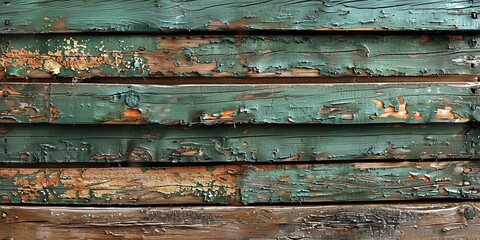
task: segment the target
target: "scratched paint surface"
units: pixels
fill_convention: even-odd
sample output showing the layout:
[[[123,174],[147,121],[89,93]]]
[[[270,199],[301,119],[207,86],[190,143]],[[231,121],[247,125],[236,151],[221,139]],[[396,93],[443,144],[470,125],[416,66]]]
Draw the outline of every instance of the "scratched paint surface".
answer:
[[[454,198],[459,199],[479,199],[479,164],[475,162],[432,162],[414,163],[405,162],[401,163],[372,163],[308,165],[261,165],[247,166],[237,165],[154,168],[102,168],[24,169],[20,168],[8,169],[0,168],[0,198],[3,203],[80,204],[161,204],[212,203],[235,203],[240,202],[244,204],[267,203],[346,201],[369,201],[393,199],[423,199],[427,198],[444,199]]]
[[[480,120],[480,116],[477,107],[478,97],[476,93],[478,86],[473,83],[365,84],[323,84],[310,85],[306,84],[288,85],[188,85],[174,86],[118,84],[36,84],[6,83],[0,87],[0,120],[4,122],[69,124],[142,124],[155,123],[167,125],[216,124],[264,123],[287,124],[315,123],[338,124],[405,123],[427,123],[440,122],[461,123]]]
[[[184,238],[207,239],[259,239],[288,238],[295,239],[301,236],[316,239],[342,240],[347,239],[407,239],[451,238],[474,239],[480,229],[479,206],[478,202],[462,202],[464,203],[378,204],[319,206],[258,206],[252,207],[248,206],[234,207],[230,206],[176,207],[113,207],[103,208],[99,207],[11,206],[0,206],[0,238],[4,239],[21,237],[31,239],[102,239],[114,237],[128,239],[173,239]]]
[[[0,40],[2,44],[0,59],[0,67],[7,77],[34,78],[68,77],[82,78],[98,76],[115,77],[139,77],[166,76],[200,76],[207,77],[246,76],[252,77],[295,76],[418,76],[460,74],[479,74],[480,70],[478,56],[477,35],[459,36],[410,34],[410,35],[375,36],[367,35],[307,35],[237,36],[220,36],[183,35],[173,36],[135,35],[131,36],[115,35],[3,35]]]
[[[179,163],[250,162],[284,162],[333,160],[398,159],[433,159],[480,158],[478,135],[479,130],[475,127],[458,125],[435,124],[431,125],[356,125],[331,126],[311,125],[258,125],[194,127],[123,126],[57,125],[26,125],[4,124],[0,126],[2,139],[0,143],[0,163],[55,163],[118,162],[148,163],[159,162]]]
[[[337,29],[370,30],[374,29],[387,30],[478,30],[479,24],[476,14],[480,9],[480,4],[476,1],[462,1],[458,0],[442,1],[428,0],[420,2],[412,0],[395,1],[391,0],[344,1],[340,0],[324,1],[289,1],[273,0],[267,1],[245,0],[238,1],[226,0],[181,1],[167,0],[137,0],[131,1],[85,0],[80,3],[76,1],[59,1],[18,0],[4,2],[0,7],[2,26],[0,30],[4,32],[54,32],[93,31],[150,32],[180,30],[218,30],[239,29],[276,30],[280,29],[295,30],[326,30]]]

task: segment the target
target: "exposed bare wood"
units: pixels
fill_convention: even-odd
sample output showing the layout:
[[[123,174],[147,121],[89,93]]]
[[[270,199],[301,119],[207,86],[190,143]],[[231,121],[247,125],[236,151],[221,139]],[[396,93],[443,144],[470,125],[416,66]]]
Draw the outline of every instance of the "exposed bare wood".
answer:
[[[0,238],[5,239],[170,239],[190,238],[199,239],[337,239],[448,239],[475,239],[480,228],[479,211],[479,203],[449,203],[403,204],[398,204],[318,206],[314,207],[219,207],[121,208],[52,207],[0,206]]]

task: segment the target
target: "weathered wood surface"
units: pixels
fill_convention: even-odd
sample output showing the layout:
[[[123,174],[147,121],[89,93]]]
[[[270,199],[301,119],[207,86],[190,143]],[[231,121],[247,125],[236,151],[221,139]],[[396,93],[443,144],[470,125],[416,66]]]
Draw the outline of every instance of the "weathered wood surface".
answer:
[[[425,1],[404,0],[400,2],[392,0],[343,1],[339,0],[325,1],[265,1],[247,0],[237,1],[227,0],[178,1],[170,0],[137,0],[133,1],[85,0],[80,3],[72,0],[68,1],[15,0],[17,1],[5,1],[0,8],[0,13],[2,24],[0,31],[9,33],[38,32],[104,31],[134,32],[152,32],[182,30],[228,30],[233,29],[250,30],[333,30],[337,29],[360,30],[478,30],[479,24],[476,13],[480,11],[480,4],[476,1],[461,0],[438,1],[431,0]]]
[[[306,123],[345,124],[401,123],[429,123],[438,122],[461,123],[480,120],[478,105],[479,99],[477,91],[478,83],[360,84],[347,84],[245,85],[182,85],[178,86],[119,84],[41,84],[5,83],[0,85],[0,122],[72,124],[143,124],[154,123],[168,125],[183,124],[181,125],[202,124],[210,125],[224,123],[228,124],[255,123],[295,124]]]
[[[480,162],[453,161],[451,162],[395,162],[294,165],[221,165],[154,168],[76,168],[48,169],[22,168],[0,168],[0,198],[2,203],[47,204],[157,204],[241,203],[245,204],[350,201],[403,200],[436,199],[480,199]]]
[[[334,126],[308,125],[253,125],[209,127],[204,126],[191,128],[181,127],[139,126],[42,125],[30,125],[2,124],[0,128],[2,140],[0,142],[0,163],[42,163],[135,162],[151,162],[185,163],[200,162],[208,163],[221,162],[284,162],[338,160],[393,159],[399,160],[404,159],[450,159],[467,158],[476,159],[480,158],[478,146],[477,148],[479,130],[475,127],[456,125],[360,125]]]
[[[132,208],[52,207],[0,206],[0,238],[5,239],[175,239],[193,238],[198,239],[380,239],[476,239],[480,230],[479,203],[396,204],[302,207],[236,207],[142,208],[136,207]]]
[[[119,77],[186,76],[220,77],[233,76],[265,77],[292,76],[296,77],[303,76],[311,77],[324,76],[421,76],[455,74],[480,74],[478,55],[477,35],[430,35],[410,34],[408,35],[300,35],[244,36],[221,36],[179,35],[175,36],[137,35],[5,35],[0,38],[1,45],[0,66],[6,76],[28,78],[75,77],[79,78],[96,76]]]

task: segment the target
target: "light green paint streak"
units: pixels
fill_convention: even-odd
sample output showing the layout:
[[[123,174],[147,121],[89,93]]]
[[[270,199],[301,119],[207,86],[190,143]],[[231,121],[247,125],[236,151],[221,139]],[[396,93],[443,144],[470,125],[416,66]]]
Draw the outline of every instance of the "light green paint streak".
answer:
[[[475,1],[442,1],[428,0],[420,2],[412,0],[395,1],[391,0],[343,1],[339,0],[325,1],[283,1],[277,0],[269,1],[243,0],[239,1],[223,0],[178,1],[170,0],[150,0],[114,1],[105,0],[61,1],[19,0],[9,2],[0,6],[0,14],[3,25],[0,30],[7,33],[18,32],[50,32],[91,31],[152,32],[182,30],[226,30],[230,29],[283,30],[316,30],[325,28],[332,29],[424,30],[478,30],[480,20],[472,18],[472,12],[480,12],[480,4]]]

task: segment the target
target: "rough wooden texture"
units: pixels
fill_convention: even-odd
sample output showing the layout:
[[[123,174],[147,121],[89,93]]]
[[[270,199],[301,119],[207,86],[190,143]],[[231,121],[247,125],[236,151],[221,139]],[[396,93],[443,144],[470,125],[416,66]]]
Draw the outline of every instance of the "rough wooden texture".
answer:
[[[335,84],[257,85],[184,85],[178,86],[114,84],[39,84],[5,83],[0,85],[0,121],[6,122],[29,123],[78,124],[141,124],[156,123],[166,125],[219,124],[264,123],[287,124],[315,123],[334,124],[410,123],[429,123],[438,122],[461,123],[480,120],[477,104],[479,100],[477,89],[479,85],[474,83],[362,84]]]
[[[1,45],[0,66],[5,71],[5,75],[26,78],[77,77],[77,78],[97,76],[120,77],[184,76],[222,77],[231,76],[268,77],[275,76],[309,76],[421,76],[455,74],[480,74],[477,40],[478,35],[430,35],[410,34],[408,35],[282,35],[260,36],[210,36],[192,35],[162,36],[150,35],[146,36],[134,35],[5,35],[0,38]]]
[[[201,162],[209,163],[218,162],[285,162],[306,161],[384,159],[431,159],[480,158],[477,138],[479,130],[475,127],[456,125],[358,125],[336,126],[306,125],[253,125],[210,127],[203,126],[190,128],[180,127],[138,126],[42,125],[30,125],[2,124],[0,128],[0,144],[0,163],[42,163],[135,162],[152,162],[184,163]]]
[[[0,238],[5,239],[168,239],[328,239],[406,239],[476,239],[480,230],[479,203],[437,203],[435,204],[390,204],[368,205],[301,207],[224,207],[156,208],[102,208],[80,207],[75,208],[57,207],[48,207],[4,206],[0,207]]]
[[[169,0],[136,0],[127,2],[119,0],[113,1],[108,0],[60,1],[17,0],[5,1],[0,8],[0,14],[2,23],[1,32],[56,32],[89,31],[151,32],[181,30],[225,30],[236,29],[247,30],[251,29],[262,30],[330,30],[334,29],[365,30],[478,30],[479,24],[476,13],[480,11],[480,5],[477,1],[459,0],[440,1],[430,0],[419,1],[411,0],[384,0],[380,1],[368,0],[343,1],[339,0],[325,1],[288,1],[274,0],[267,1],[245,0],[238,1],[226,0],[181,1]]]
[[[80,168],[46,169],[24,168],[0,169],[0,198],[2,203],[59,204],[154,204],[241,203],[245,204],[350,201],[405,200],[434,199],[479,199],[480,162],[453,161],[449,162],[354,163],[303,165],[294,164],[286,165],[221,165],[155,168]]]

